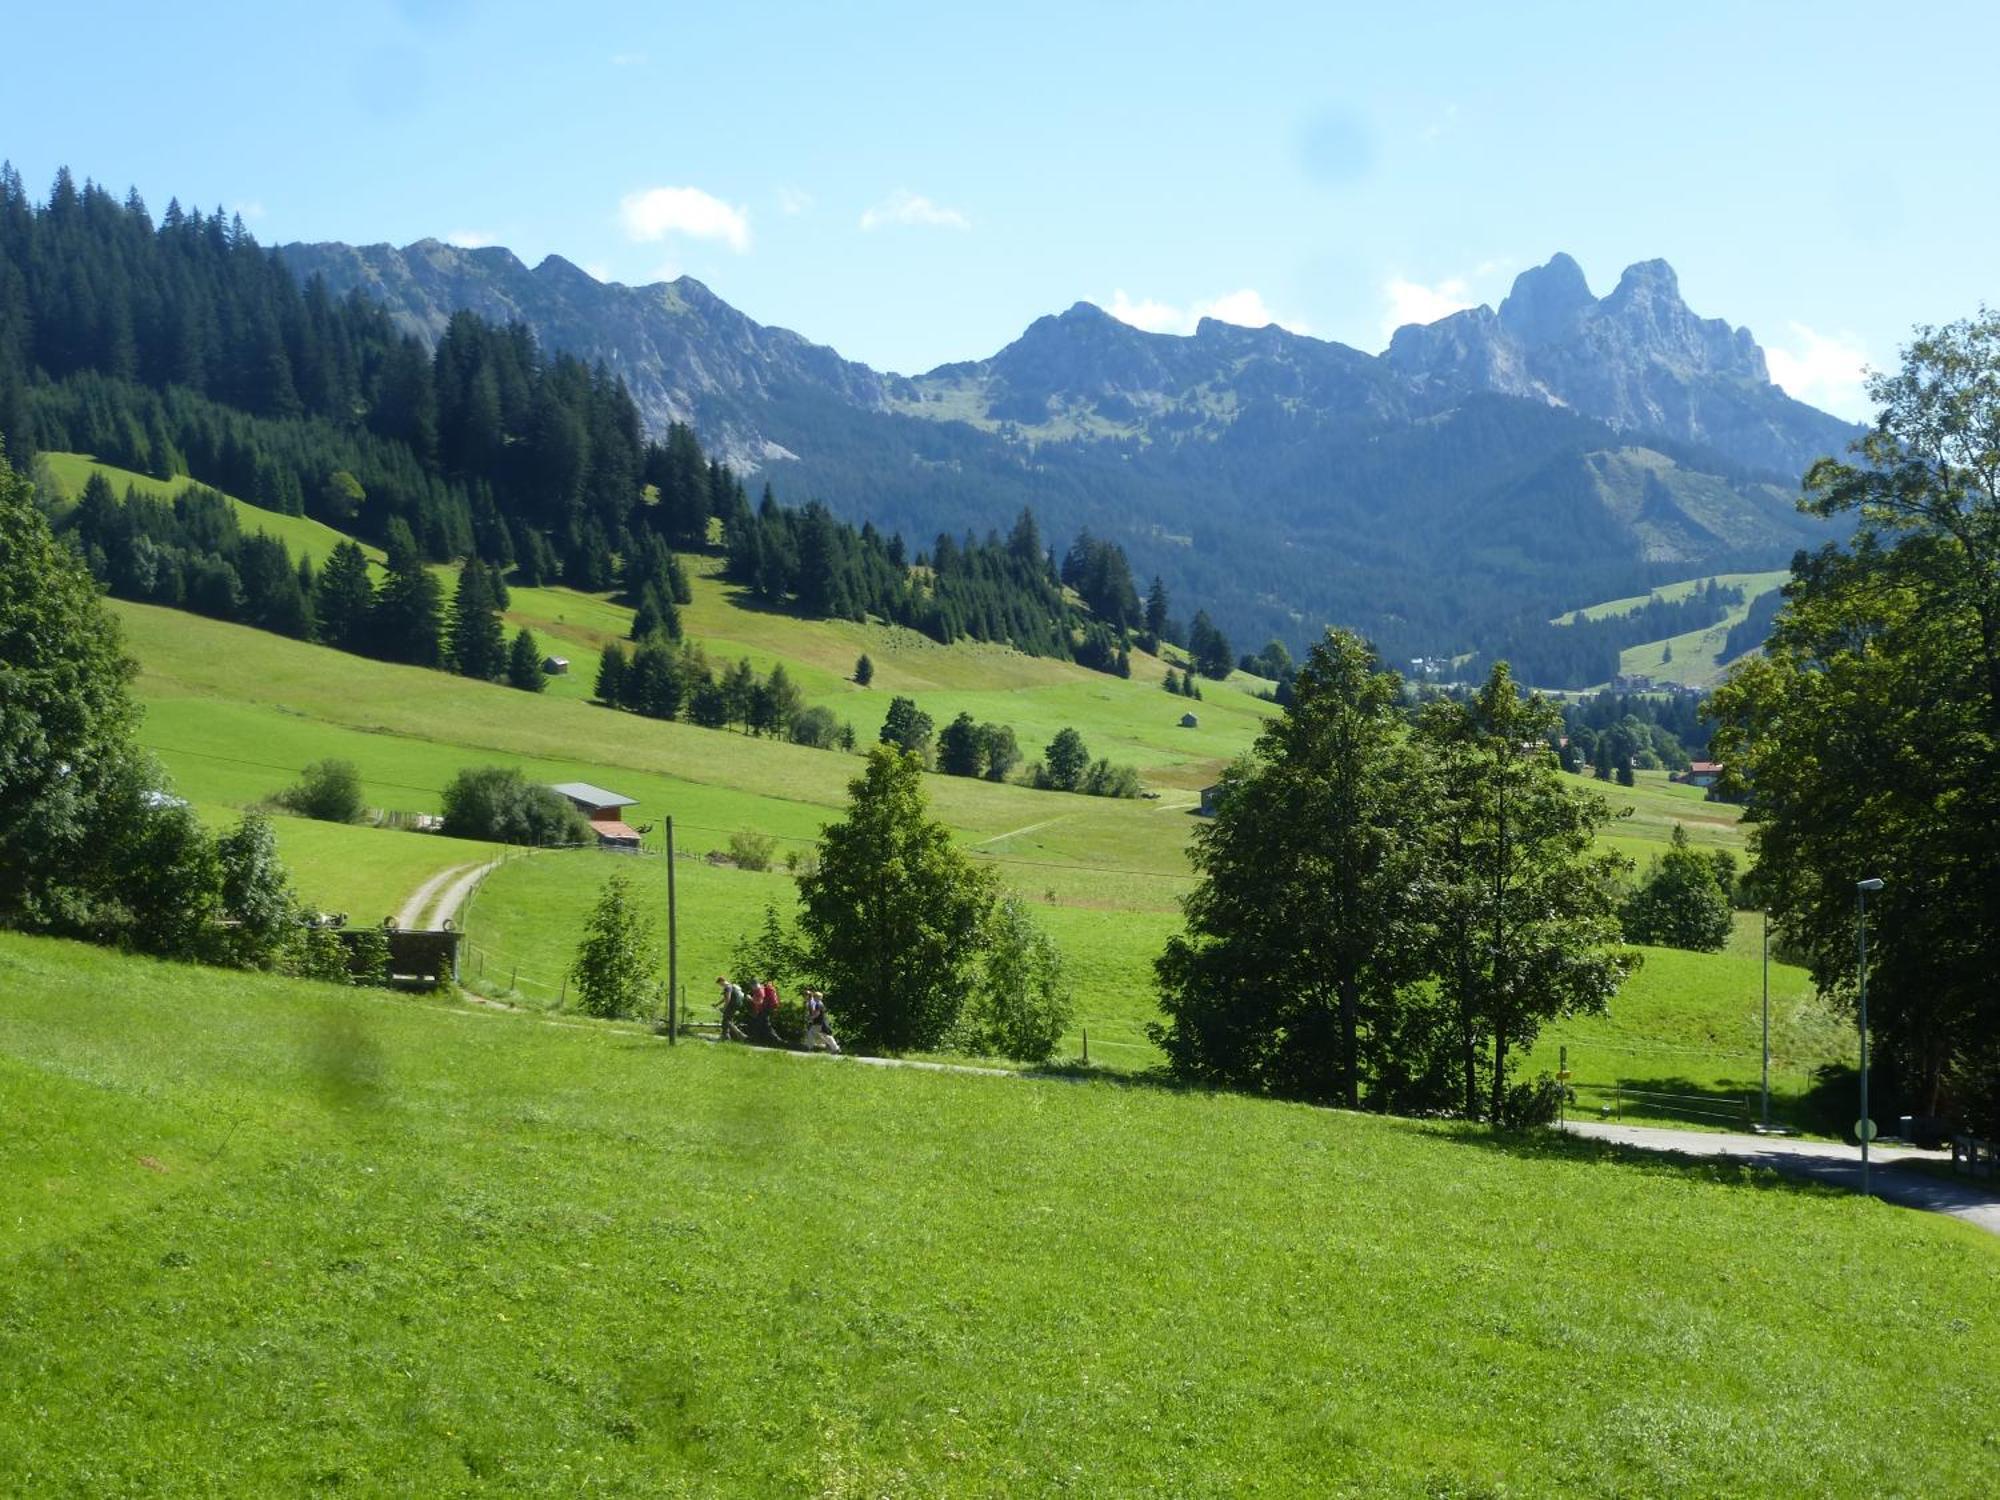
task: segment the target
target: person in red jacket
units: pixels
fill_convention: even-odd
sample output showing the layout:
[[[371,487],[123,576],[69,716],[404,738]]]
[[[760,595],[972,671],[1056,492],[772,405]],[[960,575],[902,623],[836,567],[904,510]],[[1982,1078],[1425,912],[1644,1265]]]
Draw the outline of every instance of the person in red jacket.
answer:
[[[779,999],[775,984],[766,979],[753,983],[752,1017],[755,1034],[766,1045],[777,1046],[781,1044],[774,1025]]]

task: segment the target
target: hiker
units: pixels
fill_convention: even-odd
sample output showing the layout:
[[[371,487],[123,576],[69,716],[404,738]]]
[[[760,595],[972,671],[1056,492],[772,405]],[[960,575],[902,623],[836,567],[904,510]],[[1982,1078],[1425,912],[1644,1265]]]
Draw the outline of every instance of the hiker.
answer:
[[[805,1002],[807,1021],[805,1032],[805,1043],[808,1049],[824,1050],[834,1055],[840,1055],[841,1048],[829,1028],[823,992],[808,988],[805,992]]]
[[[765,1045],[780,1046],[781,1042],[775,1030],[774,1021],[779,1002],[776,987],[769,979],[753,981],[751,988],[751,1003],[753,1030],[758,1040]]]
[[[736,1022],[746,1002],[743,990],[724,976],[718,975],[716,981],[720,989],[721,1039],[726,1040],[732,1039],[744,1041],[748,1038]]]

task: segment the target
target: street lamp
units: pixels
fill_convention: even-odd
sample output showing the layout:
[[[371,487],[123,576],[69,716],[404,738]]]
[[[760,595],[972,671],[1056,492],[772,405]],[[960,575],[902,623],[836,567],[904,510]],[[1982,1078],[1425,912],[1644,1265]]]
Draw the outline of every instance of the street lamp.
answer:
[[[1770,1059],[1769,1020],[1769,933],[1768,908],[1762,912],[1762,941],[1761,948],[1762,970],[1762,1133],[1769,1133],[1771,1128],[1769,1079]]]
[[[1870,1192],[1869,1140],[1873,1133],[1869,1112],[1868,1085],[1869,1080],[1867,998],[1866,992],[1867,952],[1866,903],[1868,894],[1881,891],[1886,883],[1880,878],[1864,878],[1856,882],[1857,902],[1860,1068],[1860,1118],[1856,1126],[1860,1138],[1864,1195]]]

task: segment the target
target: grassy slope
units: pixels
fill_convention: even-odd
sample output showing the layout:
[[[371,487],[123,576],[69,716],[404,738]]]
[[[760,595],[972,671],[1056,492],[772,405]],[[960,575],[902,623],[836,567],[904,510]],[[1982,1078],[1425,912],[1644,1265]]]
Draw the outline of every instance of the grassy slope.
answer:
[[[362,660],[179,613],[116,603],[145,666],[146,738],[209,817],[259,801],[310,759],[339,754],[359,763],[377,805],[434,811],[441,786],[463,764],[502,760],[540,779],[589,779],[638,797],[637,823],[674,813],[683,851],[718,849],[740,827],[776,834],[783,849],[802,847],[841,806],[851,759],[604,711],[586,704],[601,645],[626,633],[631,612],[605,597],[541,587],[515,590],[509,617],[573,661],[539,701],[496,687]],[[761,671],[781,660],[812,702],[827,704],[870,740],[893,694],[911,694],[941,725],[960,709],[1013,725],[1030,757],[1063,724],[1077,725],[1095,752],[1141,766],[1161,800],[1121,804],[933,777],[932,799],[966,844],[1030,898],[1067,953],[1079,994],[1077,1047],[1088,1027],[1095,1061],[1140,1067],[1157,1059],[1142,1030],[1154,1014],[1149,964],[1177,923],[1193,792],[1247,744],[1269,709],[1236,684],[1211,687],[1200,705],[1160,692],[1164,663],[1141,654],[1130,682],[976,643],[946,648],[899,627],[805,620],[759,606],[716,576],[714,559],[693,559],[695,600],[683,611],[688,630],[720,661],[747,655]],[[578,915],[607,867],[586,855],[508,867],[481,892],[473,912],[474,964],[488,985],[517,976],[521,998],[546,1004],[558,995]],[[407,833],[332,828],[286,818],[278,824],[283,849],[311,900],[368,917],[393,908],[433,870],[485,857],[485,849]],[[1680,1065],[1678,1028],[1714,1026],[1707,1011],[1741,989],[1724,958],[1671,956],[1632,983],[1619,1017],[1654,1016],[1664,1050],[1614,1075],[1607,1057],[1591,1073],[1644,1079]],[[701,1007],[712,975],[767,901],[789,905],[789,879],[690,864],[684,932],[690,993]],[[1643,865],[1679,820],[1700,844],[1742,850],[1737,812],[1645,775],[1634,789],[1594,785],[1624,816],[1606,841]],[[290,542],[322,552],[335,532],[244,506],[246,524],[298,529]],[[59,474],[79,488],[92,463],[79,455],[55,455]],[[1719,1080],[1743,1077],[1747,1060],[1735,1051],[1708,1070]],[[877,667],[869,690],[850,682],[853,660],[866,651]],[[170,494],[172,486],[107,468],[110,478]],[[1202,721],[1193,731],[1177,724],[1190,707]],[[1829,1059],[1802,1048],[1798,1067]]]
[[[262,531],[284,542],[295,559],[303,553],[318,567],[335,545],[345,539],[343,534],[316,520],[280,514],[230,496],[225,496],[237,515],[240,527],[247,535]],[[167,481],[99,462],[84,454],[49,452],[42,456],[70,499],[79,497],[92,472],[103,474],[121,500],[129,486],[150,497],[169,501],[193,482],[184,476]],[[364,550],[376,563],[382,559],[380,549],[364,545]]]
[[[1621,654],[1619,671],[1626,675],[1647,675],[1659,681],[1701,686],[1716,680],[1725,664],[1720,658],[1729,630],[1746,617],[1751,603],[1759,596],[1782,585],[1790,576],[1788,569],[1758,572],[1711,575],[1718,585],[1744,588],[1744,602],[1731,608],[1727,615],[1713,626],[1625,649]],[[1613,600],[1567,612],[1553,623],[1571,623],[1578,618],[1595,619],[1626,612],[1647,602],[1649,595],[1642,595]],[[1696,578],[1660,586],[1653,594],[1671,601],[1687,597],[1703,579]],[[1673,657],[1671,663],[1664,659],[1669,647]]]
[[[1480,1133],[1215,1096],[877,1070],[697,1046],[299,983],[152,965],[70,945],[0,935],[0,1146],[0,1466],[24,1493],[268,1494],[316,1491],[821,1494],[1467,1494],[1984,1493],[1993,1475],[1990,1414],[2000,1400],[2000,1244],[1963,1224],[1719,1167],[1635,1161],[1579,1142],[1498,1142]]]
[[[646,824],[673,812],[681,849],[698,853],[725,846],[731,832],[748,827],[779,835],[781,849],[803,847],[842,806],[853,758],[613,713],[558,695],[535,700],[503,688],[356,658],[185,614],[114,602],[145,668],[139,687],[148,709],[142,735],[170,767],[181,790],[212,812],[253,803],[286,783],[308,759],[341,754],[361,766],[372,802],[413,811],[434,810],[443,783],[465,763],[511,762],[539,779],[589,779],[642,799],[631,817]],[[1089,1028],[1094,1062],[1143,1067],[1157,1059],[1142,1029],[1155,1015],[1150,963],[1177,924],[1175,901],[1187,888],[1188,796],[1171,788],[1160,802],[1119,803],[932,777],[932,800],[963,841],[1031,899],[1066,951],[1079,991],[1078,1031]],[[487,884],[469,913],[475,978],[499,988],[518,972],[521,997],[544,1004],[557,996],[581,913],[609,865],[589,855],[512,866]],[[877,644],[877,687],[829,689],[853,702],[881,701],[900,686],[927,704],[988,669],[1018,676],[1000,703],[1042,714],[1041,695],[1076,705],[1087,734],[1104,743],[1119,733],[1143,750],[1153,704],[1178,702],[1143,684],[1114,682],[1005,653],[988,663],[922,642]],[[483,850],[401,832],[337,829],[286,819],[278,825],[285,854],[312,900],[362,916],[390,910],[433,869],[481,857]],[[719,966],[768,901],[789,906],[788,878],[688,865],[684,977],[698,1009]],[[1635,788],[1591,784],[1627,816],[1614,824],[1608,841],[1643,864],[1681,820],[1699,844],[1742,850],[1738,811],[1644,773]],[[776,650],[790,629],[807,642],[788,663],[802,677],[849,657],[859,626],[831,629],[733,608],[718,586],[702,583],[693,609],[744,649]],[[1620,1015],[1661,1014],[1674,998],[1737,996],[1741,979],[1722,958],[1696,957],[1691,977],[1678,956],[1642,972],[1619,1003]],[[1612,1073],[1623,1053],[1577,1068],[1579,1078],[1680,1077],[1686,1059],[1661,1052]],[[1262,706],[1223,688],[1200,708],[1219,734],[1233,714],[1252,723]],[[525,591],[582,611],[615,607],[561,590]],[[1716,1063],[1717,1076],[1755,1076],[1755,1050]],[[1800,1069],[1833,1057],[1801,1052]]]

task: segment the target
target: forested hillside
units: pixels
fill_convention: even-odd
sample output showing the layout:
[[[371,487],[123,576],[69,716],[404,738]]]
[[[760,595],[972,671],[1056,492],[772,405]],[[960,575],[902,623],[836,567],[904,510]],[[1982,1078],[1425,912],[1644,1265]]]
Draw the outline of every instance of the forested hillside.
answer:
[[[760,597],[813,616],[890,619],[945,641],[968,636],[1117,671],[1139,613],[1122,551],[1079,541],[1117,581],[1084,598],[1121,606],[1097,619],[1063,589],[1031,515],[1023,511],[1010,542],[942,534],[917,546],[836,520],[821,506],[787,510],[768,489],[753,512],[741,476],[706,454],[685,425],[649,440],[625,385],[602,366],[542,351],[524,324],[497,327],[466,311],[452,314],[432,347],[396,327],[379,305],[357,292],[336,300],[317,276],[302,284],[235,219],[170,204],[157,225],[135,191],[123,200],[64,171],[39,206],[10,167],[0,172],[0,436],[13,463],[28,469],[37,450],[78,451],[165,480],[184,476],[282,514],[308,516],[386,548],[399,593],[393,621],[365,632],[328,618],[327,639],[426,665],[450,658],[439,598],[423,598],[422,564],[475,558],[499,584],[557,582],[590,592],[622,588],[635,603],[671,569],[671,548],[726,547],[734,576]],[[322,580],[275,541],[246,534],[222,500],[193,488],[169,504],[135,497],[121,506],[108,489],[92,493],[70,522],[100,578],[119,593],[315,638],[332,603]],[[345,558],[342,587],[352,590],[359,558]],[[670,603],[655,618],[672,635]]]

